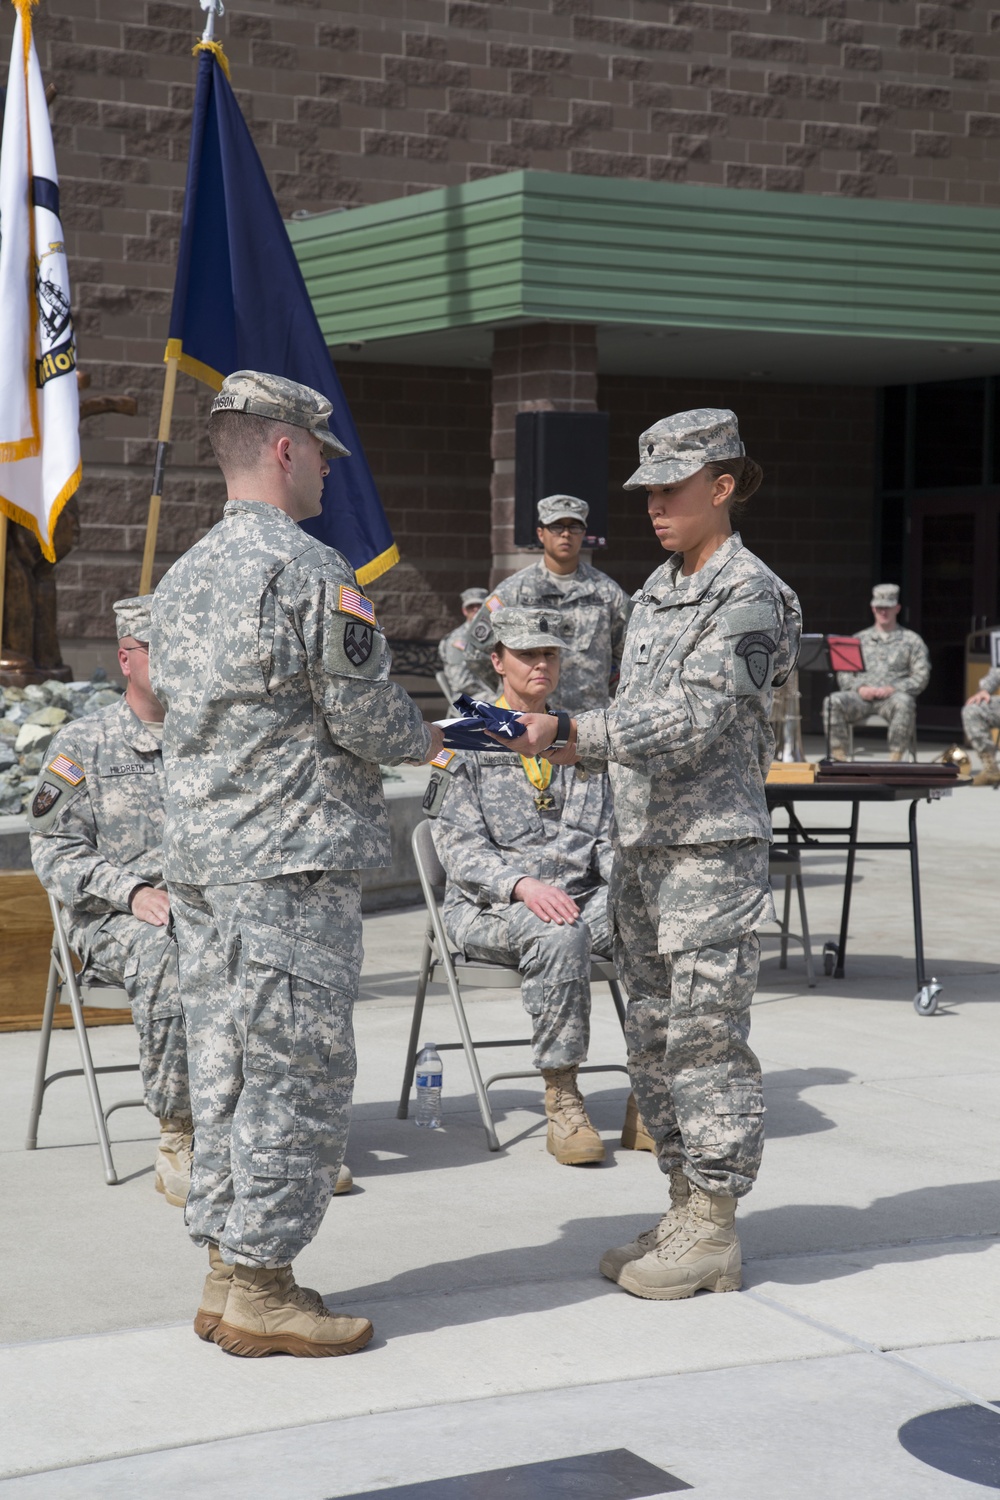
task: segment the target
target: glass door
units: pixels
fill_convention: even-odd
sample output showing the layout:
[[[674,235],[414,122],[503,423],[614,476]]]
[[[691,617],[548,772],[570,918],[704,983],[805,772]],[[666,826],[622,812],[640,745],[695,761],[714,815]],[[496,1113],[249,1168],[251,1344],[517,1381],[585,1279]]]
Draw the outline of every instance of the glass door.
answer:
[[[957,495],[938,492],[911,496],[910,533],[909,625],[927,642],[932,664],[930,683],[918,702],[918,722],[929,727],[941,727],[957,733],[961,730],[960,709],[966,697],[965,648],[967,634],[984,624],[997,622],[1000,558],[998,554],[1000,499],[998,492],[965,494]]]

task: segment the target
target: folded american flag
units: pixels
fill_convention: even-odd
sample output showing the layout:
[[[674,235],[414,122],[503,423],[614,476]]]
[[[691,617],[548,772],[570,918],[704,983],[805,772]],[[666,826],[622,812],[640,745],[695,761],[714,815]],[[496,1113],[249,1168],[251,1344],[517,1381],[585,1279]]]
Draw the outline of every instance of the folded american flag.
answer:
[[[526,732],[514,711],[502,709],[481,700],[474,700],[462,693],[453,705],[463,716],[457,719],[437,721],[444,730],[445,744],[447,748],[486,751],[502,750],[503,746],[489,737],[490,732],[514,741]]]

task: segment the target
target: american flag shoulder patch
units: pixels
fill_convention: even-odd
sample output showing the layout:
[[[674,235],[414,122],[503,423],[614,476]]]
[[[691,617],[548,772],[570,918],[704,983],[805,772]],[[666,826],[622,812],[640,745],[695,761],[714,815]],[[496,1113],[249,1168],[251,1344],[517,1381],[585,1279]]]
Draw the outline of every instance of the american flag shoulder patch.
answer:
[[[503,602],[497,594],[492,594],[486,601],[486,606],[491,614],[503,607]]]
[[[356,589],[342,585],[339,589],[339,597],[338,608],[340,612],[352,615],[360,619],[370,626],[375,626],[376,620],[374,607],[370,601]]]
[[[457,752],[449,749],[444,749],[433,759],[428,763],[433,767],[440,769],[446,769],[454,758]]]
[[[50,764],[47,769],[75,787],[85,780],[85,771],[81,766],[63,754],[58,754]]]

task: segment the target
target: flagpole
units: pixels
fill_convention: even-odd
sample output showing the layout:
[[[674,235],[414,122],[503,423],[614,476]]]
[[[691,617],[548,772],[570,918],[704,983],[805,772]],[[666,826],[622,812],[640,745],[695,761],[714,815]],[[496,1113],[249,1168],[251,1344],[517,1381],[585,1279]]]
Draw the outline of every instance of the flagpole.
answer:
[[[170,354],[166,360],[166,366],[153,475],[138,594],[143,595],[152,592],[152,578],[158,531],[164,476],[171,439],[172,419],[178,372],[178,357]],[[207,12],[206,23],[201,39],[202,44],[214,42],[215,16],[224,12],[223,0],[200,0],[201,7]]]
[[[0,656],[2,658],[5,578],[8,518],[5,510],[0,509]]]

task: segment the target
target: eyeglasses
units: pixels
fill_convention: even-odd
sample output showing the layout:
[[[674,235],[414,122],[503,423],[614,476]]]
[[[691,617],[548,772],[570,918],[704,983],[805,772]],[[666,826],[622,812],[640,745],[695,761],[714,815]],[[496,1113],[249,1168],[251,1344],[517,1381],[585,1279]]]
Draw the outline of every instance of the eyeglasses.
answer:
[[[564,523],[544,524],[543,529],[550,531],[554,534],[583,535],[586,531],[586,527],[582,523],[576,522],[568,522]]]

